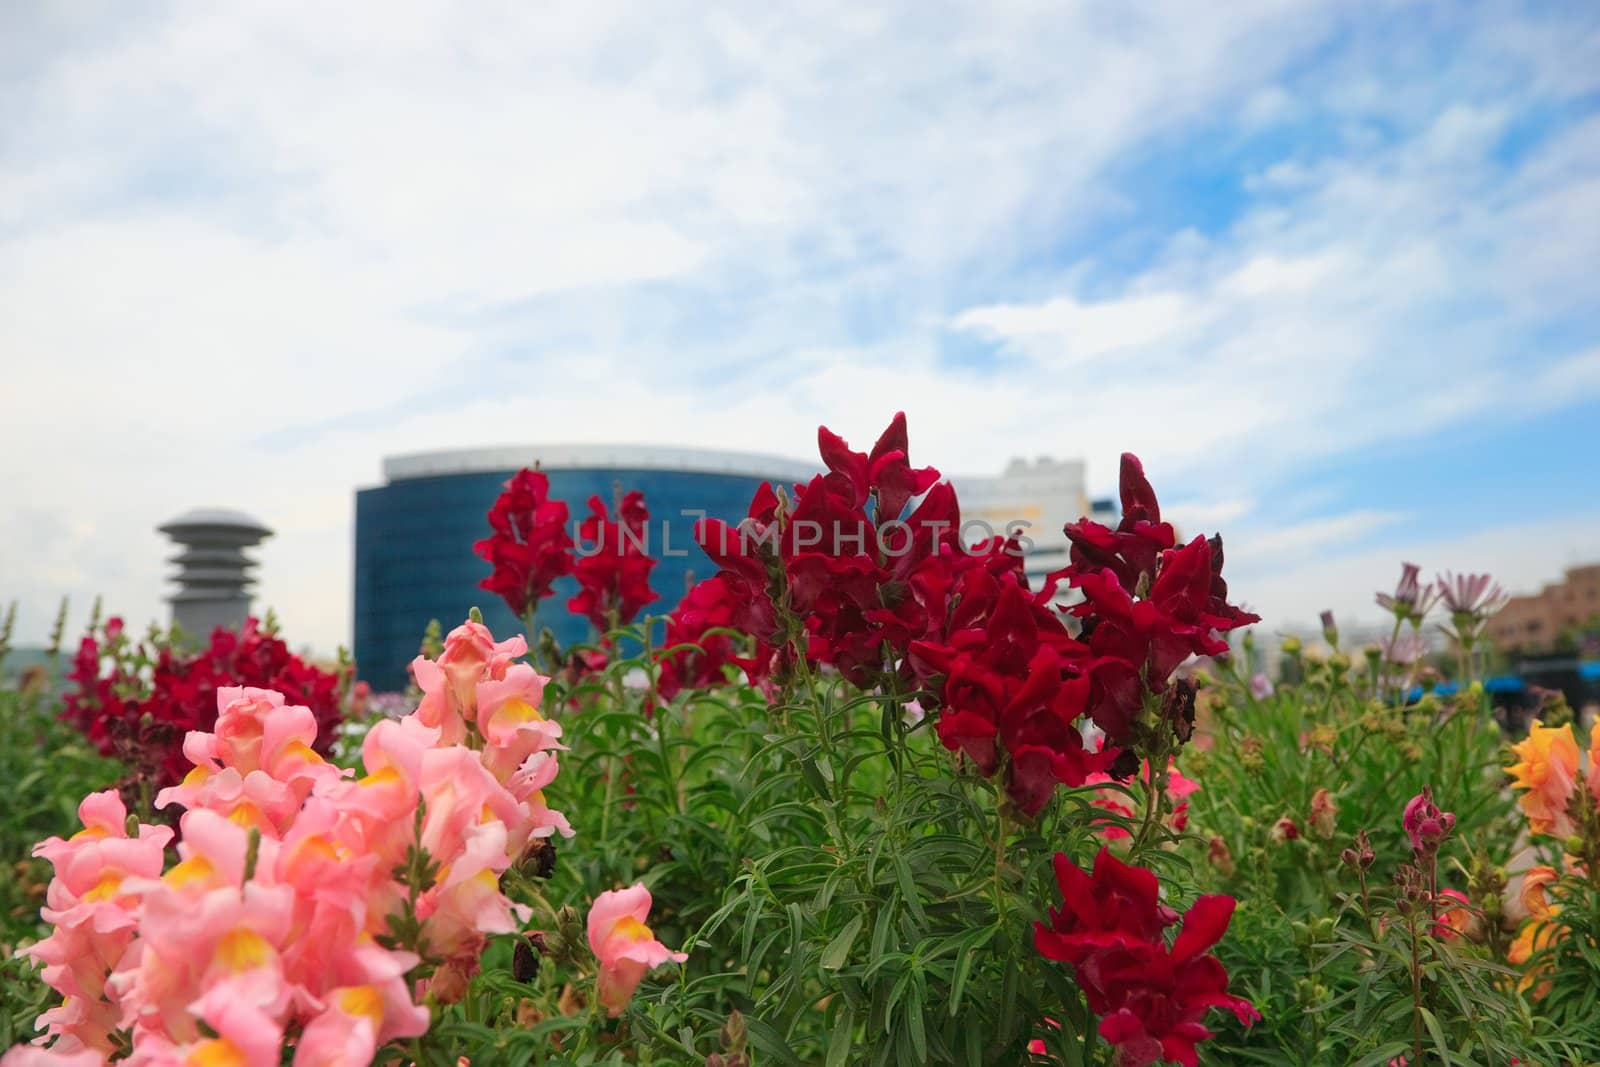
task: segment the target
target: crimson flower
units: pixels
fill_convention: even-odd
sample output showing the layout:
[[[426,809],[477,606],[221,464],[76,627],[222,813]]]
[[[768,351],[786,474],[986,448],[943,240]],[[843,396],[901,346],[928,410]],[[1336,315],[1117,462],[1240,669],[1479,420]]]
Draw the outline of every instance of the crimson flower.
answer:
[[[277,690],[290,701],[311,708],[319,729],[314,749],[326,755],[342,717],[338,676],[301,660],[279,637],[263,632],[253,617],[237,632],[218,627],[205,647],[194,651],[165,645],[152,650],[128,648],[119,619],[109,619],[100,640],[92,633],[84,637],[68,677],[75,685],[65,696],[61,718],[76,725],[101,752],[125,762],[135,779],[143,778],[159,789],[176,784],[191,767],[181,748],[188,731],[208,731],[216,724],[218,688],[246,686]],[[146,676],[143,664],[153,660]]]
[[[1129,593],[1114,567],[1095,570],[1071,566],[1063,572],[1086,599],[1071,610],[1082,619],[1089,649],[1089,672],[1092,682],[1088,713],[1115,744],[1124,744],[1131,722],[1143,705],[1146,694],[1164,693],[1175,669],[1191,656],[1213,656],[1227,652],[1229,646],[1220,634],[1260,619],[1228,603],[1221,573],[1222,558],[1220,538],[1198,537],[1187,545],[1162,552],[1147,596],[1139,600]]]
[[[1069,963],[1092,1011],[1101,1016],[1099,1034],[1117,1049],[1119,1067],[1142,1067],[1168,1060],[1197,1067],[1196,1045],[1214,1035],[1202,1022],[1212,1007],[1226,1008],[1246,1025],[1260,1017],[1249,1001],[1227,994],[1227,973],[1210,951],[1226,932],[1236,901],[1226,895],[1201,896],[1182,917],[1180,931],[1169,948],[1164,935],[1165,927],[1181,920],[1159,901],[1159,884],[1151,871],[1124,864],[1103,848],[1095,859],[1092,875],[1082,871],[1063,854],[1056,854],[1054,865],[1063,906],[1049,910],[1049,922],[1035,924],[1035,948],[1047,958]]]
[[[671,700],[680,690],[707,688],[724,682],[726,665],[745,665],[737,656],[735,640],[730,634],[709,632],[718,629],[733,629],[741,610],[740,595],[726,578],[718,576],[696,583],[669,615],[663,645],[668,650],[661,659],[657,690],[662,699]]]
[[[493,534],[473,544],[474,552],[493,567],[491,575],[480,582],[479,587],[499,595],[518,618],[525,618],[537,609],[538,601],[553,594],[552,583],[573,570],[572,542],[566,528],[569,510],[564,502],[550,499],[548,477],[542,472],[523,468],[508,481],[487,515]]]
[[[940,472],[931,467],[918,469],[909,467],[907,426],[904,412],[896,414],[868,454],[851,451],[844,440],[824,427],[818,429],[819,451],[830,472],[843,477],[854,492],[856,505],[863,505],[871,496],[876,500],[875,510],[878,521],[885,522],[899,519],[908,501],[926,491],[940,479]]]
[[[1058,784],[1076,786],[1109,767],[1116,752],[1088,752],[1077,724],[1087,702],[1091,679],[1075,670],[1083,648],[1069,636],[1057,618],[1032,595],[1018,576],[998,577],[982,567],[973,567],[958,579],[951,598],[957,603],[949,630],[941,642],[917,641],[911,647],[912,662],[939,696],[942,707],[935,729],[946,749],[963,752],[983,775],[999,771],[1004,753],[1008,796],[1027,817],[1038,815]]]
[[[1153,574],[1160,553],[1175,546],[1176,538],[1172,526],[1162,521],[1158,501],[1139,460],[1130,452],[1121,456],[1120,475],[1121,518],[1115,531],[1086,518],[1066,526],[1064,531],[1071,542],[1070,565],[1078,570],[1109,569],[1130,594],[1135,591],[1142,576]]]
[[[591,513],[580,526],[580,538],[594,549],[578,559],[573,569],[580,591],[568,600],[568,609],[588,618],[600,634],[632,622],[642,608],[660,598],[649,586],[649,576],[657,561],[646,554],[648,513],[642,494],[636,490],[624,495],[618,505],[618,517],[613,520],[598,494],[587,502]]]
[[[709,626],[728,626],[755,639],[755,656],[744,664],[752,684],[763,684],[786,663],[787,650],[780,639],[775,597],[781,587],[783,569],[776,544],[779,534],[779,499],[769,483],[762,483],[754,494],[746,516],[735,526],[718,519],[701,519],[694,526],[694,539],[719,568],[716,578],[720,587],[702,591],[701,607],[687,610],[710,612],[714,597],[718,621],[694,622],[691,617],[675,612],[690,641]]]

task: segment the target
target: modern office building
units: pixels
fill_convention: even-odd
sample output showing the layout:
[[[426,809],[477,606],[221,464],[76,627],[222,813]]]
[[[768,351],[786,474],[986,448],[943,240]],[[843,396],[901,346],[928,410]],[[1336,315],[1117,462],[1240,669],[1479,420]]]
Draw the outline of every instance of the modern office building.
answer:
[[[714,570],[692,540],[692,523],[703,515],[731,521],[743,516],[759,483],[806,483],[820,468],[814,464],[756,454],[618,445],[559,445],[460,450],[391,457],[382,464],[386,484],[356,492],[354,650],[363,677],[379,690],[403,689],[427,623],[435,618],[448,630],[477,606],[496,634],[519,633],[523,626],[496,596],[477,588],[489,566],[473,553],[472,544],[489,534],[486,515],[505,482],[520,468],[536,467],[548,475],[552,497],[567,502],[573,523],[588,514],[587,501],[596,494],[609,504],[616,491],[641,490],[652,515],[645,548],[658,561],[650,583],[661,598],[646,610],[662,615],[674,606],[692,578],[708,577]],[[1020,524],[1032,544],[1025,566],[1035,583],[1067,561],[1063,525],[1087,513],[1115,521],[1102,502],[1093,506],[1085,494],[1083,462],[1042,459],[1030,463],[1017,459],[998,477],[951,477],[962,503],[966,537],[971,540]],[[542,602],[538,618],[564,645],[590,639],[588,622],[564,610],[576,584],[569,577],[556,584],[556,594]]]

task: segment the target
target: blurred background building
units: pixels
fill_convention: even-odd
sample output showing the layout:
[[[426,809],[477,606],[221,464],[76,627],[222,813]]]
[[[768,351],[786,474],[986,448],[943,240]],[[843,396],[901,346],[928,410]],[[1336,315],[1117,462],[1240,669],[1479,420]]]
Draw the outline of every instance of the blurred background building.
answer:
[[[663,615],[677,603],[690,581],[711,576],[714,569],[692,540],[693,522],[702,515],[733,521],[745,515],[754,490],[762,481],[785,484],[808,481],[820,469],[814,464],[759,454],[619,445],[533,445],[446,451],[391,457],[383,462],[384,484],[357,491],[354,557],[354,651],[362,677],[380,691],[402,689],[408,682],[407,668],[431,619],[449,631],[476,605],[496,634],[520,633],[523,627],[499,598],[477,587],[490,568],[472,550],[473,543],[489,534],[486,515],[505,482],[519,469],[535,466],[549,476],[551,497],[566,502],[574,525],[588,513],[587,500],[597,494],[609,507],[616,492],[642,491],[651,515],[646,551],[658,561],[650,583],[661,599],[645,610]],[[1063,525],[1091,512],[1104,521],[1117,520],[1112,502],[1092,503],[1086,495],[1083,462],[1042,459],[1013,461],[998,477],[951,477],[963,507],[964,534],[969,541],[1019,526],[1031,543],[1024,565],[1035,585],[1067,560]],[[565,646],[592,638],[587,622],[564,609],[576,586],[570,576],[556,583],[556,594],[542,602],[537,620]]]
[[[170,597],[173,624],[192,639],[206,640],[215,628],[239,629],[249,613],[256,561],[245,552],[272,535],[272,531],[258,520],[242,512],[228,509],[209,508],[192,510],[158,527],[182,550],[167,561],[178,568],[172,579],[178,588]]]
[[[1600,562],[1568,568],[1563,580],[1548,584],[1537,594],[1513,596],[1499,612],[1488,621],[1487,633],[1496,646],[1509,652],[1581,651],[1591,630],[1600,630]]]

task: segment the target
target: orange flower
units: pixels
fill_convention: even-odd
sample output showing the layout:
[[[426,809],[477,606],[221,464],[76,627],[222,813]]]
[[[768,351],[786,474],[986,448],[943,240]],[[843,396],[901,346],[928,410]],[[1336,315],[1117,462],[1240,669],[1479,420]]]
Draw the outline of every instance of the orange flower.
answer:
[[[1551,903],[1547,900],[1544,887],[1559,878],[1557,873],[1551,866],[1539,865],[1530,868],[1524,876],[1520,896],[1521,902],[1531,919],[1537,922],[1546,922],[1553,918],[1560,910],[1559,905]]]
[[[1524,966],[1537,951],[1548,947],[1565,934],[1565,927],[1555,923],[1529,920],[1507,951],[1507,961],[1515,966]],[[1532,967],[1525,971],[1518,984],[1519,990],[1526,992],[1533,986],[1532,996],[1536,999],[1541,998],[1549,991],[1551,982],[1541,975],[1542,967]]]
[[[1512,747],[1520,762],[1507,768],[1516,789],[1526,790],[1518,801],[1527,815],[1532,833],[1567,837],[1573,832],[1573,824],[1567,813],[1567,807],[1578,777],[1580,754],[1570,724],[1548,729],[1535,719],[1526,739]]]
[[[1600,719],[1591,726],[1588,755],[1587,785],[1596,802],[1600,804],[1600,752],[1597,752],[1597,743],[1600,743]]]

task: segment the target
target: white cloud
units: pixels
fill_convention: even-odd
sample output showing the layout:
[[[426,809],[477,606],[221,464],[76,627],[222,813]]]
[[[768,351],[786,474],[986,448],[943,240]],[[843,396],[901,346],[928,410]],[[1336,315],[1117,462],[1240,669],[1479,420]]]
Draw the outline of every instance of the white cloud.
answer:
[[[1312,557],[1317,550],[1336,549],[1407,518],[1403,513],[1366,509],[1311,519],[1280,526],[1255,529],[1248,527],[1226,541],[1230,563],[1235,566],[1243,565],[1247,568],[1286,558],[1302,560]]]
[[[1493,401],[1552,407],[1598,390],[1593,350],[1525,369],[1507,357],[1528,333],[1591,301],[1600,167],[1591,126],[1575,126],[1502,175],[1493,147],[1530,99],[1582,95],[1594,75],[1572,55],[1596,44],[1531,25],[1464,29],[1469,46],[1538,81],[1454,97],[1455,74],[1409,70],[1410,93],[1339,70],[1327,84],[1300,85],[1309,53],[1349,22],[1343,6],[1265,0],[1163,12],[1015,2],[932,18],[921,6],[826,4],[795,18],[776,9],[607,4],[459,6],[422,1],[401,5],[16,9],[0,15],[0,433],[14,506],[0,513],[0,596],[23,600],[22,637],[39,638],[62,591],[83,608],[97,590],[134,621],[161,614],[158,522],[199,503],[246,507],[280,531],[263,551],[263,591],[293,636],[327,649],[348,637],[352,489],[375,482],[384,453],[512,441],[625,439],[809,454],[818,422],[869,441],[896,406],[909,411],[918,458],[958,473],[993,471],[1015,451],[1086,455],[1098,489],[1112,480],[1118,451],[1136,449],[1198,526],[1243,520],[1264,479],[1313,457],[1470,417]],[[1289,131],[1334,112],[1342,132],[1319,150],[1287,147],[1239,190],[1254,199],[1224,232],[1142,220],[1138,194],[1120,185],[1130,160],[1206,130]],[[1125,276],[1092,255],[1063,265],[1060,252],[1107,228],[1158,251]],[[940,359],[953,331],[1004,348],[1005,372]],[[1389,142],[1370,129],[1392,111],[1406,135]]]
[[[1415,525],[1387,544],[1339,557],[1316,555],[1260,568],[1229,554],[1230,587],[1263,617],[1267,630],[1314,626],[1318,611],[1330,608],[1343,623],[1375,624],[1380,618],[1373,594],[1391,589],[1403,559],[1419,563],[1426,579],[1442,571],[1491,573],[1509,593],[1530,593],[1559,578],[1565,568],[1581,561],[1600,558],[1600,511],[1559,519],[1500,523],[1468,534],[1446,534]]]

